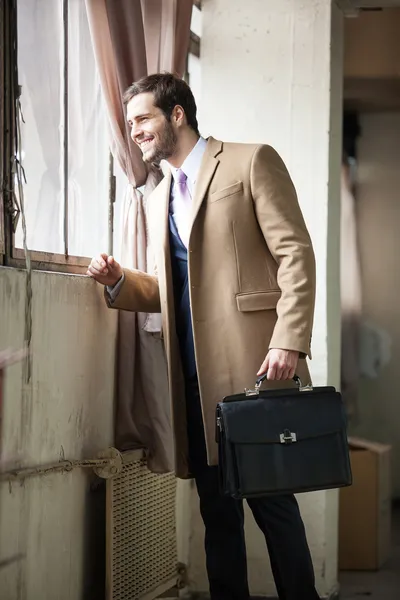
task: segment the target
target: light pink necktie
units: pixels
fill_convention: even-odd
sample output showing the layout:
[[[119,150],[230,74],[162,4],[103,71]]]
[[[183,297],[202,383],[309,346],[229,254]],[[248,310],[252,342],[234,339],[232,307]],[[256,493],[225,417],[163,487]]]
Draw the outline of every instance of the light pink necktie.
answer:
[[[188,249],[191,220],[192,200],[189,189],[187,185],[187,175],[180,169],[174,172],[174,218],[180,238]]]

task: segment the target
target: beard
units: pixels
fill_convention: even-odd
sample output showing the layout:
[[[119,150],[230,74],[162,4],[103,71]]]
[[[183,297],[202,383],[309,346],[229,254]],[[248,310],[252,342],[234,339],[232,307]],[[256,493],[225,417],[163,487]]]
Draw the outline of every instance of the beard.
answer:
[[[158,165],[162,160],[166,160],[175,153],[177,142],[177,137],[170,122],[166,118],[163,130],[154,138],[152,147],[148,151],[144,151],[142,157],[144,162]]]

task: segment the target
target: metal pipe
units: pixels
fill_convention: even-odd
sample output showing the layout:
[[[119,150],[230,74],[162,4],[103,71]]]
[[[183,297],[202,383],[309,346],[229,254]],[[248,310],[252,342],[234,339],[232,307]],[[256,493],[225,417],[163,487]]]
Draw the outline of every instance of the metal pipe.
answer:
[[[65,460],[54,463],[44,466],[16,469],[0,472],[0,483],[5,482],[10,482],[25,479],[33,476],[44,475],[57,472],[67,472],[71,471],[75,468],[91,468],[106,467],[113,463],[112,459],[97,459],[77,460],[73,461]]]
[[[69,254],[68,237],[68,231],[69,227],[68,220],[69,216],[68,205],[68,0],[63,0],[63,45],[64,57],[63,84],[64,88],[63,92],[64,102],[63,101],[64,119],[63,158],[63,187],[64,209],[64,254],[67,258]]]

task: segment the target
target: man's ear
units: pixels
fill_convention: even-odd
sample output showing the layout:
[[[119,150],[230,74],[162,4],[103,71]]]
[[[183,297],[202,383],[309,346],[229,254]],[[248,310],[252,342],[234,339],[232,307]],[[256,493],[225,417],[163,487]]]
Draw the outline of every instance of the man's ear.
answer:
[[[180,105],[176,105],[173,110],[172,113],[171,117],[174,121],[177,126],[179,126],[183,125],[186,121],[186,117],[184,109]]]

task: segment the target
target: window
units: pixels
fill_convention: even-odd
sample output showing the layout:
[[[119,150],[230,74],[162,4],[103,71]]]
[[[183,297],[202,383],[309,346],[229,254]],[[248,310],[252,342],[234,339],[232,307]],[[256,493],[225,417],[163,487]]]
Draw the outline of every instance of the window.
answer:
[[[72,267],[87,266],[89,256],[109,249],[109,211],[110,195],[108,121],[92,47],[84,0],[55,0],[44,2],[40,0],[13,0],[8,15],[11,25],[9,67],[17,62],[21,109],[21,145],[17,156],[24,168],[23,192],[27,229],[27,243],[34,263],[50,263]],[[11,210],[11,191],[8,195],[6,236],[8,240],[10,264],[17,264],[24,256],[21,218],[13,220],[12,211],[17,216],[17,207]],[[14,30],[18,41],[14,53],[12,35]],[[19,202],[18,186],[15,184],[15,200]]]

